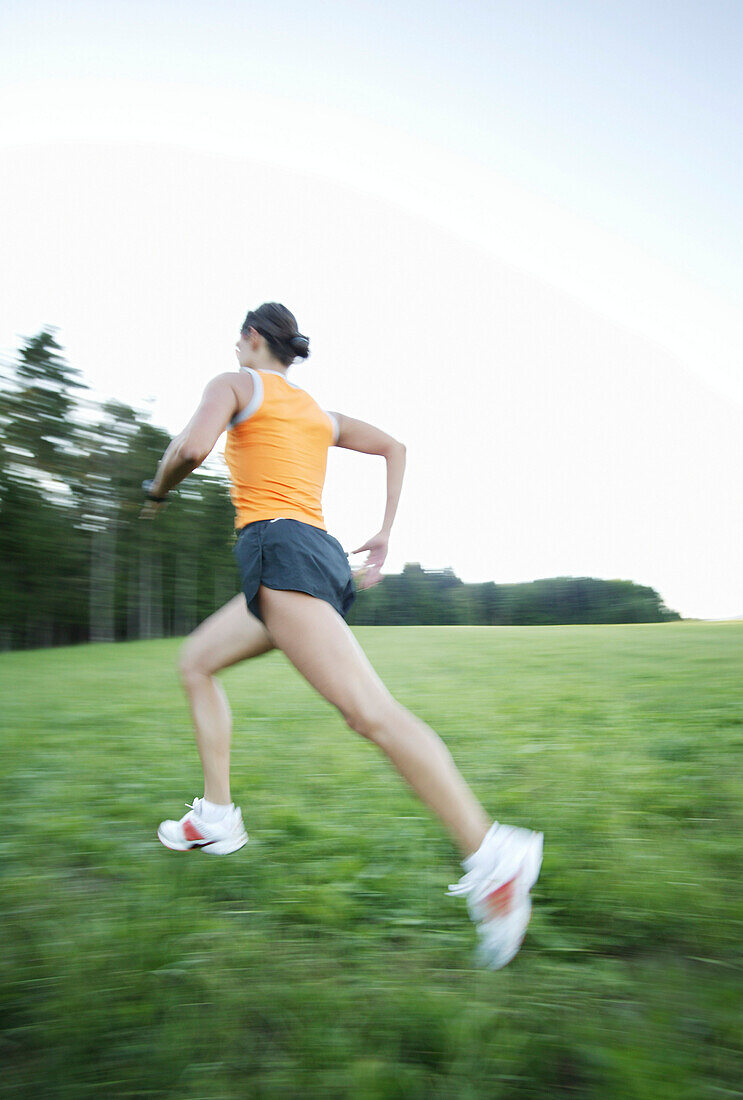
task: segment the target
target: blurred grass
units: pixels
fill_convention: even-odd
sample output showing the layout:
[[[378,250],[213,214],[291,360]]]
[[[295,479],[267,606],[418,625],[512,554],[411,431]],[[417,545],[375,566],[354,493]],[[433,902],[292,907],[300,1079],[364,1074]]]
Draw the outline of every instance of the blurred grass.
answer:
[[[690,1098],[743,1096],[743,883],[741,791],[743,623],[529,628],[356,628],[362,644],[393,694],[436,728],[487,808],[502,820],[545,830],[545,860],[527,943],[513,964],[497,974],[473,969],[474,932],[462,903],[444,895],[460,872],[450,842],[373,746],[356,737],[277,653],[229,670],[223,678],[234,709],[233,796],[242,808],[252,843],[231,858],[167,852],[155,839],[156,824],[202,792],[198,759],[174,668],[178,643],[167,641],[4,654],[0,659],[4,730],[1,754],[5,823],[0,843],[3,949],[0,955],[0,1093],[13,1097],[190,1097],[519,1098],[523,1097]]]

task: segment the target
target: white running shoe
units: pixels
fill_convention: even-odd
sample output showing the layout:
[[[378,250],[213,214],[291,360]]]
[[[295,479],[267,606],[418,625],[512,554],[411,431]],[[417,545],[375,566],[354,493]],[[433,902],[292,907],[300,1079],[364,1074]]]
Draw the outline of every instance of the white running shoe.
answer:
[[[157,835],[162,844],[170,849],[179,851],[199,848],[210,854],[229,854],[242,848],[248,840],[240,809],[234,806],[219,822],[209,822],[204,820],[200,812],[202,799],[195,798],[193,804],[185,804],[190,807],[190,812],[178,821],[170,820],[163,821],[159,826]]]
[[[496,822],[492,826],[478,851],[462,862],[466,873],[458,883],[450,886],[448,893],[452,896],[466,896],[470,914],[477,927],[480,942],[477,956],[480,963],[494,969],[501,969],[516,955],[522,944],[531,914],[530,890],[538,878],[542,860],[543,834],[500,824]]]

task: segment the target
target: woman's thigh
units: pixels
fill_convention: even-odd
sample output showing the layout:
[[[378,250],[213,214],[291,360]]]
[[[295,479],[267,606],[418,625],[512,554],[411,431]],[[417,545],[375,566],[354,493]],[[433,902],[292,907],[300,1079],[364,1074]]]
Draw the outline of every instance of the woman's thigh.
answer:
[[[244,594],[239,594],[207,619],[189,635],[182,649],[180,663],[183,670],[211,674],[246,659],[270,651],[275,645],[265,626],[248,609]]]
[[[356,728],[362,726],[394,701],[377,674],[341,615],[326,601],[299,592],[268,589],[262,585],[259,591],[261,613],[275,645],[281,649],[312,686],[341,711],[345,718]]]

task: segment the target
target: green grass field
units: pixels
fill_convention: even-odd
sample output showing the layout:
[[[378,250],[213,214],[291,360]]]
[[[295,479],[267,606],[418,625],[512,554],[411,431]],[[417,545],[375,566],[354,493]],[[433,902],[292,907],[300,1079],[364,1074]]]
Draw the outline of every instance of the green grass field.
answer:
[[[497,818],[545,831],[545,858],[526,944],[510,967],[494,974],[473,968],[474,933],[463,902],[444,895],[460,873],[454,848],[374,746],[355,736],[277,653],[258,659],[223,675],[234,713],[233,797],[240,803],[252,843],[231,858],[168,852],[155,840],[158,821],[185,813],[184,803],[202,792],[198,759],[174,668],[179,643],[167,641],[6,654],[0,657],[0,692],[3,698],[0,1003],[0,1094],[12,1097],[246,1097],[461,1098],[582,1097],[662,1100],[743,1097],[743,624],[677,624],[553,628],[357,628],[361,643],[395,695],[439,731],[479,797]]]

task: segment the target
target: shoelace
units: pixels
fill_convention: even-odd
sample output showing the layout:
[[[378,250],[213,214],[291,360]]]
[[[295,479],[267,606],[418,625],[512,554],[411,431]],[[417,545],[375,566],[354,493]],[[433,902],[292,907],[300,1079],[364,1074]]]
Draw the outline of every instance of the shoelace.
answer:
[[[184,803],[188,808],[193,810],[204,824],[209,825],[220,824],[223,819],[219,819],[217,822],[211,821],[207,818],[204,818],[201,811],[201,803],[203,800],[199,798],[195,798],[193,804]]]
[[[472,893],[480,887],[485,879],[489,878],[494,879],[493,873],[482,872],[486,856],[491,868],[497,868],[502,852],[513,832],[512,827],[501,825],[495,822],[488,833],[478,854],[482,854],[482,862],[464,874],[458,883],[449,885],[447,896],[465,896]]]
[[[482,873],[477,869],[473,869],[466,873],[457,883],[449,885],[447,892],[447,896],[464,896],[472,892],[482,879]]]

